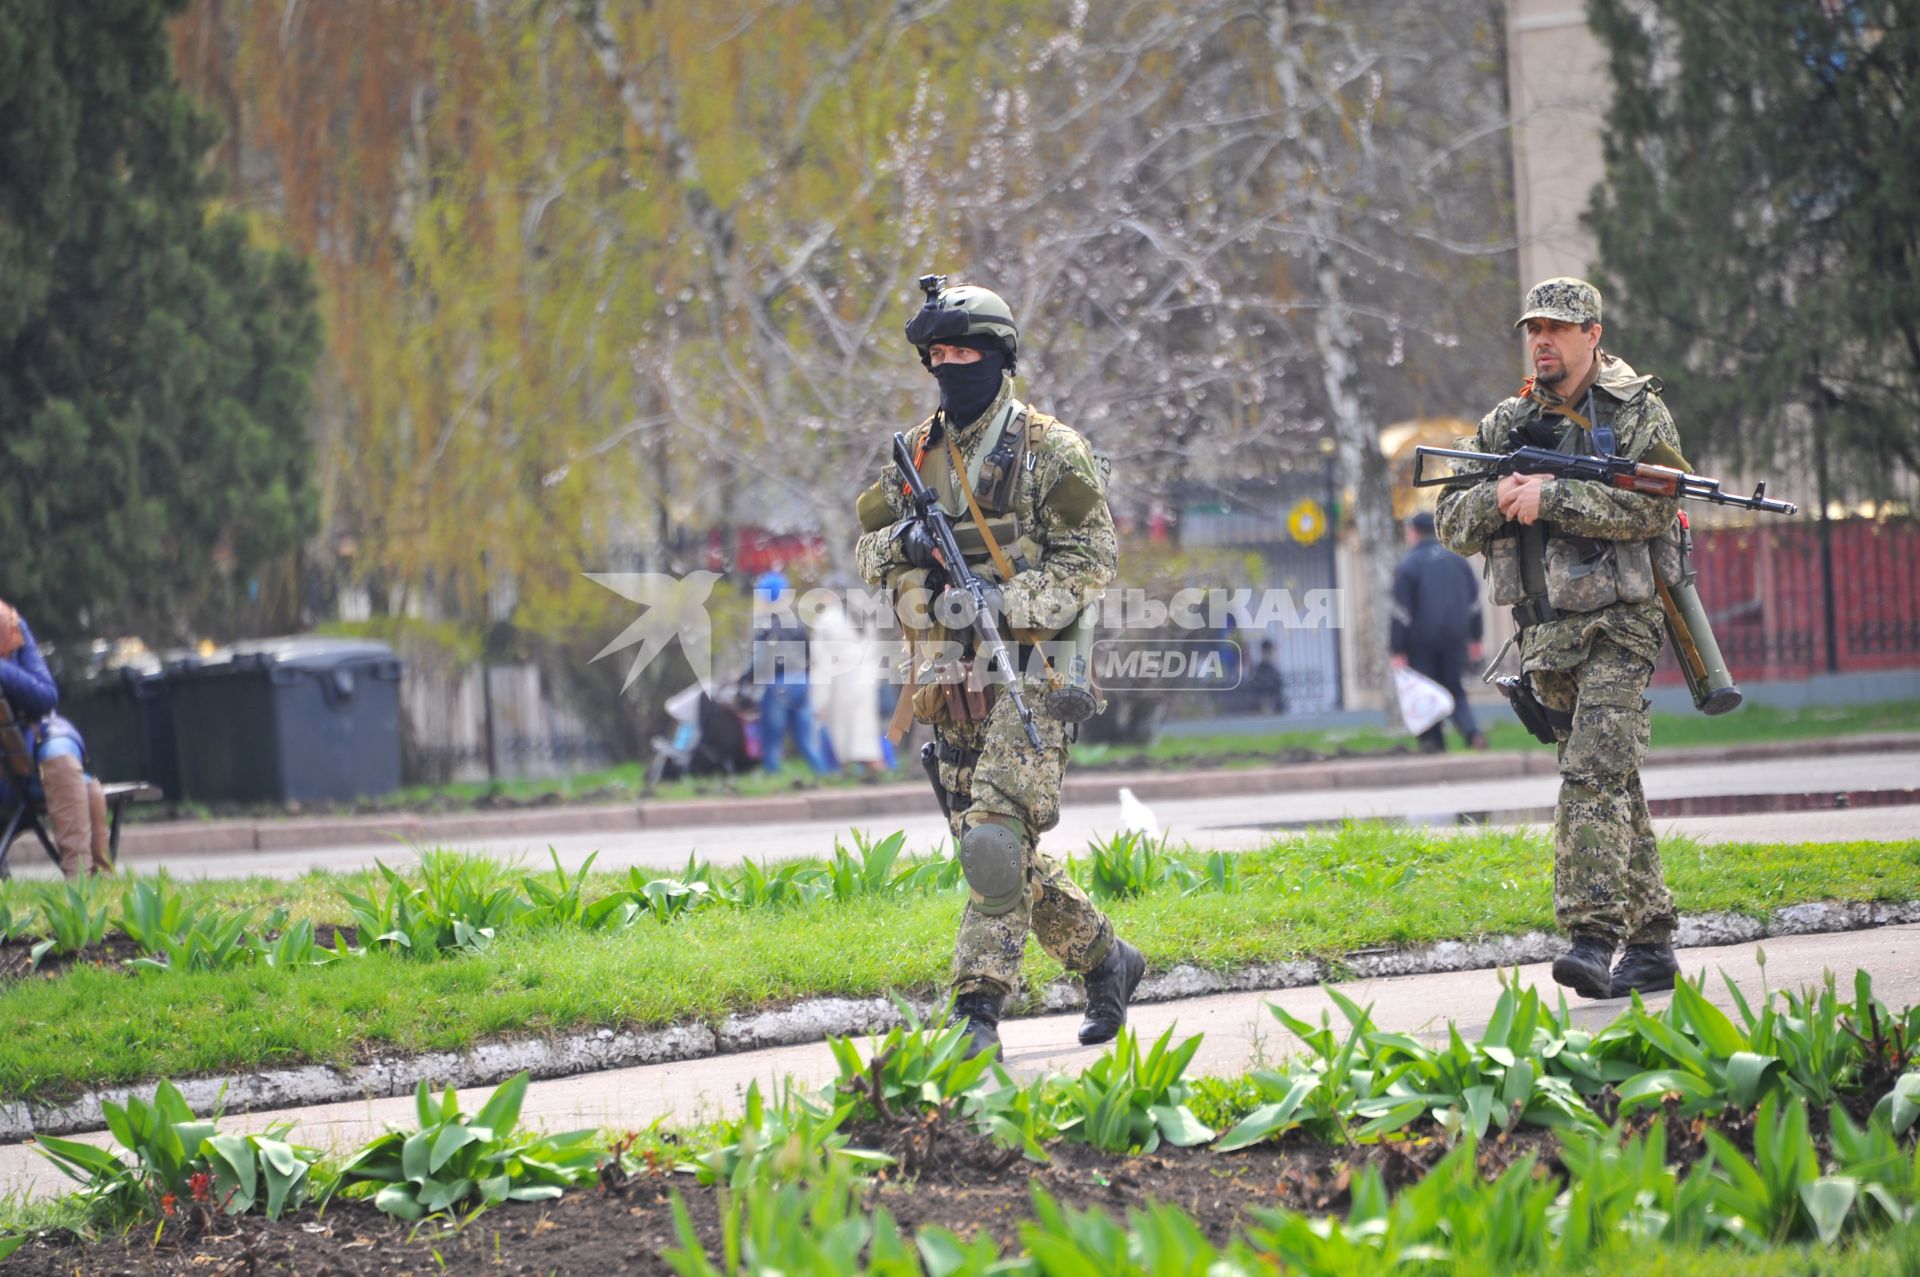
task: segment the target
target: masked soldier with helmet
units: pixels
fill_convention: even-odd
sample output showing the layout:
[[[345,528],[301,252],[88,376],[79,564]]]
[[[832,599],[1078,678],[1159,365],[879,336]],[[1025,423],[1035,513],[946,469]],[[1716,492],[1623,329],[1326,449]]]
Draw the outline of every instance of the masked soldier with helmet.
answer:
[[[1650,737],[1646,688],[1666,635],[1650,546],[1675,523],[1678,499],[1609,487],[1597,482],[1515,474],[1448,491],[1439,500],[1436,525],[1443,544],[1461,555],[1485,554],[1492,603],[1513,608],[1524,673],[1510,692],[1524,718],[1546,723],[1557,740],[1562,783],[1555,813],[1555,918],[1572,936],[1572,948],[1553,963],[1553,978],[1584,996],[1599,998],[1672,988],[1678,967],[1670,943],[1676,920],[1639,774]],[[1517,393],[1491,410],[1466,448],[1501,454],[1528,445],[1581,454],[1612,455],[1688,470],[1659,382],[1600,349],[1602,298],[1592,283],[1555,277],[1529,291],[1520,320],[1533,373]],[[1616,967],[1612,955],[1623,940],[1626,948]]]
[[[1002,1007],[1015,988],[1029,929],[1050,954],[1085,981],[1087,1008],[1078,1039],[1092,1045],[1116,1037],[1146,963],[1063,869],[1036,849],[1040,835],[1057,824],[1070,725],[1098,708],[1089,686],[1043,656],[1078,628],[1081,608],[1114,577],[1118,543],[1106,501],[1103,463],[1076,431],[1022,403],[1012,392],[1020,339],[1011,311],[1002,297],[982,287],[947,286],[944,275],[922,278],[928,301],[906,327],[906,336],[940,387],[940,409],[904,436],[918,469],[954,527],[957,541],[1017,653],[1024,703],[1034,707],[1035,748],[1012,698],[978,667],[966,625],[923,633],[909,648],[909,685],[901,700],[935,732],[924,758],[954,833],[969,892],[951,968],[956,1012],[970,1030],[969,1055],[997,1044]],[[946,582],[929,533],[909,499],[901,471],[891,462],[856,502],[863,531],[855,557],[864,580],[892,588],[897,599],[919,590],[937,594],[937,616],[972,600],[958,590],[939,595]]]

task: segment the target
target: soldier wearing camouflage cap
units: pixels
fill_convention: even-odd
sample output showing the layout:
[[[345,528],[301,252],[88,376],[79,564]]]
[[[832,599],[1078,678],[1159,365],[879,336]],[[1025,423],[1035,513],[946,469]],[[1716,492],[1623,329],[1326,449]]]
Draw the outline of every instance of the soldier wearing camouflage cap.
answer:
[[[1677,499],[1534,475],[1513,475],[1446,492],[1439,500],[1436,526],[1443,544],[1463,555],[1485,553],[1491,602],[1513,608],[1525,682],[1553,725],[1562,780],[1555,825],[1555,912],[1573,944],[1552,966],[1555,981],[1595,998],[1672,988],[1677,968],[1670,941],[1676,923],[1639,774],[1650,736],[1645,689],[1666,636],[1648,545],[1676,520]],[[1602,294],[1587,281],[1562,276],[1530,288],[1518,320],[1532,373],[1517,393],[1492,409],[1463,448],[1505,453],[1525,444],[1628,458],[1688,469],[1658,383],[1601,349]]]
[[[1513,323],[1516,329],[1525,328],[1530,320],[1542,319],[1581,327],[1598,326],[1602,318],[1602,300],[1598,289],[1586,281],[1569,277],[1556,277],[1537,284],[1528,293],[1522,315]]]
[[[908,615],[910,684],[901,701],[935,732],[923,758],[950,823],[970,892],[956,943],[952,972],[955,1014],[970,1028],[969,1056],[996,1044],[1005,999],[1015,988],[1029,930],[1049,954],[1084,978],[1088,1005],[1078,1036],[1083,1044],[1106,1042],[1116,1036],[1146,965],[1140,952],[1114,935],[1113,924],[1061,867],[1036,849],[1039,836],[1057,824],[1070,733],[1055,671],[1034,657],[1034,646],[1056,636],[1115,575],[1118,543],[1105,495],[1105,468],[1079,433],[1022,403],[1012,392],[1020,338],[1010,307],[993,291],[928,275],[920,281],[928,300],[906,327],[906,336],[940,387],[940,409],[905,434],[917,467],[954,525],[957,541],[1017,645],[1024,700],[1033,707],[1040,748],[1031,745],[1011,697],[974,681],[969,627],[914,632]],[[855,549],[859,572],[870,584],[890,586],[897,598],[945,584],[931,539],[904,491],[904,477],[891,461],[856,503],[864,534]],[[970,612],[972,600],[953,590],[934,611],[956,602]]]

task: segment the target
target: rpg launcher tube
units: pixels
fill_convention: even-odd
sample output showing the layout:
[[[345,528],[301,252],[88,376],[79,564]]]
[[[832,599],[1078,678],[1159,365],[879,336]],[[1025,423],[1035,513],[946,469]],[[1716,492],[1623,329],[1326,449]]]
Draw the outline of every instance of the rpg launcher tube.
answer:
[[[1660,581],[1660,593],[1669,635],[1696,709],[1709,716],[1725,714],[1738,707],[1744,698],[1731,676],[1712,630],[1710,621],[1700,601],[1693,579],[1689,576],[1676,585]]]

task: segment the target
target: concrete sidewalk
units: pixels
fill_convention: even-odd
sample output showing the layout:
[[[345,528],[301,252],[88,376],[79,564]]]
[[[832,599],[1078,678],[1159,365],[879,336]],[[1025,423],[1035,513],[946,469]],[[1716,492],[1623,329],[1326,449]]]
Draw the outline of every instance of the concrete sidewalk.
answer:
[[[660,1118],[679,1126],[738,1109],[748,1084],[758,1081],[764,1089],[789,1078],[813,1086],[831,1081],[838,1072],[827,1044],[816,1043],[667,1064],[642,1066],[535,1083],[528,1090],[522,1121],[548,1131],[593,1127],[617,1131],[641,1128]],[[1751,1001],[1762,988],[1789,989],[1816,983],[1829,971],[1841,979],[1846,997],[1855,968],[1871,972],[1880,1001],[1896,1009],[1920,1003],[1920,924],[1681,951],[1684,971],[1709,973],[1707,994],[1722,1007],[1732,1006],[1719,972],[1734,978]],[[1172,1026],[1178,1036],[1205,1035],[1190,1075],[1234,1076],[1291,1053],[1294,1040],[1265,1007],[1271,1003],[1309,1021],[1340,1016],[1322,986],[1228,994],[1139,1006],[1132,1013],[1133,1028],[1150,1039]],[[1499,972],[1477,971],[1358,981],[1336,986],[1372,1011],[1379,1027],[1442,1041],[1448,1019],[1470,1040],[1482,1032],[1500,992]],[[379,1135],[386,1123],[410,1123],[414,1101],[407,1097],[350,1102],[236,1116],[223,1122],[224,1130],[257,1131],[274,1122],[292,1122],[294,1140],[340,1152]],[[1020,1076],[1079,1071],[1100,1053],[1075,1041],[1078,1013],[1013,1019],[1001,1025],[1006,1059]],[[70,1184],[26,1145],[0,1145],[0,1193],[40,1197],[68,1191]],[[1626,1009],[1625,1001],[1568,1001],[1579,1024],[1597,1029]],[[1519,968],[1522,984],[1553,990],[1545,963]],[[468,1111],[476,1109],[485,1096],[477,1089],[464,1096]],[[111,1137],[99,1134],[77,1137],[105,1146]],[[1658,1009],[1668,1000],[1663,996],[1649,1000]]]
[[[1245,794],[1162,796],[1158,789],[1148,802],[1175,849],[1240,851],[1269,845],[1294,829],[1336,826],[1346,819],[1398,822],[1439,828],[1476,824],[1519,826],[1549,821],[1559,778],[1551,771],[1540,774],[1434,780],[1422,777],[1415,761],[1447,764],[1427,775],[1457,776],[1455,759],[1407,760],[1395,771],[1370,762],[1338,773],[1338,782],[1318,789],[1287,787]],[[1690,753],[1670,752],[1651,761],[1642,774],[1649,801],[1702,799],[1706,811],[1730,813],[1654,818],[1660,835],[1681,834],[1701,841],[1784,841],[1895,840],[1920,837],[1920,804],[1770,810],[1768,802],[1739,803],[1740,796],[1877,793],[1920,788],[1920,752],[1906,750],[1734,760],[1717,750],[1707,761],[1686,761]],[[550,847],[571,873],[591,854],[600,872],[637,868],[677,873],[690,854],[719,867],[750,860],[830,856],[837,842],[844,842],[852,825],[883,835],[899,828],[911,854],[930,854],[945,848],[951,833],[929,796],[914,789],[912,814],[814,820],[797,819],[773,825],[744,814],[739,822],[570,834],[536,823],[524,833],[457,840],[458,849],[544,869]],[[140,852],[122,858],[127,868],[148,873],[162,866],[177,877],[292,876],[314,871],[370,869],[376,860],[406,864],[414,851],[407,842],[367,838],[356,844],[244,853]],[[1042,838],[1042,850],[1064,860],[1124,828],[1117,800],[1095,790],[1091,799],[1073,796],[1088,791],[1071,781],[1059,824]],[[52,877],[55,867],[27,856],[15,868],[22,877]],[[1246,773],[1188,775],[1179,777],[1193,791]]]
[[[760,824],[771,826],[831,822],[842,826],[878,817],[924,815],[932,802],[923,782],[811,790],[776,796],[667,800],[588,806],[548,805],[515,810],[426,815],[405,812],[366,816],[163,822],[130,825],[122,833],[121,854],[140,861],[228,853],[285,852],[396,843],[430,845],[510,839],[544,840],[565,836]],[[1130,771],[1070,771],[1063,791],[1063,804],[1112,803],[1123,786],[1145,801],[1361,790],[1555,775],[1554,754],[1543,748],[1516,752],[1361,757],[1265,767]],[[1778,759],[1804,759],[1882,753],[1920,752],[1920,733],[1876,733],[1826,739],[1652,751],[1647,768],[1692,767]]]

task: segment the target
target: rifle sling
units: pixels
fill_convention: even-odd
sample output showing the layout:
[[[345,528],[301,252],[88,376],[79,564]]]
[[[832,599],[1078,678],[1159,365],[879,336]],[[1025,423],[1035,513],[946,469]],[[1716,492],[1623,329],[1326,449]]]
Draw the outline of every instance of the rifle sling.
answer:
[[[996,538],[972,490],[972,485],[963,482],[962,486],[969,512],[981,534],[987,549],[1004,582],[1011,583],[1015,575],[1012,565]],[[964,476],[965,470],[949,432],[946,438],[950,464],[956,474]],[[1036,643],[1039,636],[1029,629],[1022,638],[1022,630],[1014,629],[1013,635],[1017,642]],[[1048,676],[1053,674],[1044,652],[1035,647],[1040,653],[1043,666]]]

